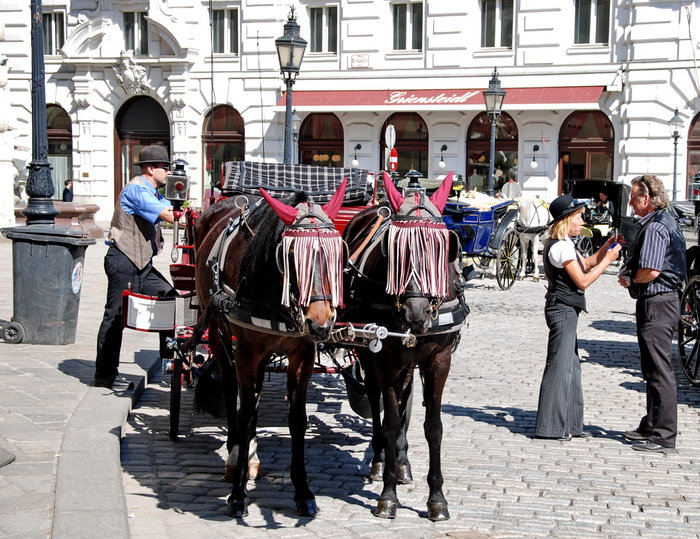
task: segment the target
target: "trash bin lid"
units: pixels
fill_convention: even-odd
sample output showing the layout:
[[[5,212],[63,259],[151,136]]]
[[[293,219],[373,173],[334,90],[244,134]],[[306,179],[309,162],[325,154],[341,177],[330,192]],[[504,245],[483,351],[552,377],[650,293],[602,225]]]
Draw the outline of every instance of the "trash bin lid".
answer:
[[[97,242],[92,238],[86,237],[83,232],[69,227],[53,225],[45,225],[29,225],[2,229],[2,234],[9,239],[30,240],[38,242],[53,243],[59,243],[77,246],[84,246],[93,245]]]

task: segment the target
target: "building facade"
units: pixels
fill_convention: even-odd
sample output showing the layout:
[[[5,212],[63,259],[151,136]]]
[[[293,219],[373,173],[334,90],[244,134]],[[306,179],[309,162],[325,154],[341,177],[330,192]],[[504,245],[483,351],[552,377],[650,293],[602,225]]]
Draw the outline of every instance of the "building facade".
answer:
[[[42,5],[49,153],[58,199],[65,179],[73,179],[75,201],[100,205],[99,220],[109,220],[117,193],[137,171],[133,165],[143,144],[165,144],[173,157],[187,160],[195,203],[201,200],[213,173],[226,160],[283,161],[284,92],[275,45],[292,6],[308,46],[292,93],[296,118],[294,157],[299,162],[328,166],[358,166],[376,171],[386,167],[386,126],[394,125],[400,173],[413,168],[434,179],[451,170],[465,178],[470,188],[485,189],[488,168],[490,125],[482,97],[496,66],[506,96],[497,127],[495,159],[496,183],[516,180],[526,193],[539,194],[549,201],[560,193],[566,179],[601,178],[624,182],[641,173],[658,174],[679,200],[686,199],[689,180],[700,168],[700,1],[642,0],[432,0],[417,1],[367,0],[211,1],[195,4],[170,0],[48,0]],[[29,6],[11,1],[2,4],[0,26],[0,141],[1,201],[20,195],[31,155],[31,59]],[[669,122],[677,109],[682,122],[675,140]],[[8,203],[0,207],[2,225],[12,219]]]

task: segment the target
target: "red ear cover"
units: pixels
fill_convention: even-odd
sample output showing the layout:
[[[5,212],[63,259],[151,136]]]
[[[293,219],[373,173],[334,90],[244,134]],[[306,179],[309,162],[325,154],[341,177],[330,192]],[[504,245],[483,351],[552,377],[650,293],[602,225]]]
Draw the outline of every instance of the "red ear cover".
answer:
[[[440,186],[433,194],[430,198],[431,201],[442,214],[443,210],[448,198],[450,192],[452,188],[453,180],[453,172],[450,172],[443,181]]]
[[[328,219],[334,220],[338,212],[342,205],[348,180],[345,178],[338,189],[329,202],[322,206],[324,213],[330,218]]]
[[[264,189],[260,187],[260,191],[262,195],[275,212],[287,226],[293,224],[297,216],[299,210],[284,203],[274,198]]]
[[[399,192],[393,183],[389,174],[383,171],[383,176],[386,193],[392,210],[395,213],[397,213],[405,199]]]

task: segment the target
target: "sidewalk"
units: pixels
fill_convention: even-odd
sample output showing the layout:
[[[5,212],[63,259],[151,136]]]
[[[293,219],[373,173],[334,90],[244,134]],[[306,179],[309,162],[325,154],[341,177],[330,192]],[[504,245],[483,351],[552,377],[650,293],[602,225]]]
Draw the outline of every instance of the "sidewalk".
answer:
[[[74,344],[60,346],[56,345],[0,344],[0,447],[16,455],[16,460],[0,469],[0,537],[128,537],[128,527],[119,456],[122,429],[132,405],[142,391],[148,374],[158,370],[158,335],[131,331],[124,331],[120,372],[135,382],[135,391],[116,394],[107,389],[92,387],[96,338],[106,295],[106,277],[101,265],[107,247],[100,240],[87,248],[76,339]],[[0,244],[0,257],[4,262],[0,271],[0,297],[5,298],[0,309],[0,320],[7,321],[12,317],[12,243],[3,238]],[[168,255],[162,255],[158,263],[168,265]]]

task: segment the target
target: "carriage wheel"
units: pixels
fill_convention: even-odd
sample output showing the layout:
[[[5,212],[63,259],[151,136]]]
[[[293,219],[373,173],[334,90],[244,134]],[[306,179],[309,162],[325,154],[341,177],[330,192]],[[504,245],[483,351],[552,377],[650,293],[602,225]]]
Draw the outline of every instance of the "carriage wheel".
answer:
[[[506,290],[511,288],[521,268],[521,256],[522,248],[520,244],[519,235],[515,229],[511,229],[505,234],[496,258],[496,277],[498,284],[501,289]]]
[[[183,367],[182,363],[183,359],[177,353],[173,359],[173,370],[171,376],[170,399],[170,413],[169,436],[171,440],[176,441],[179,433],[180,410],[181,404],[182,380]]]
[[[678,341],[681,366],[686,377],[693,386],[700,386],[700,363],[699,359],[700,339],[700,276],[695,276],[690,279],[683,293],[681,301],[681,313],[678,325]]]
[[[583,235],[579,238],[578,247],[585,259],[593,254],[593,245],[591,237]]]

